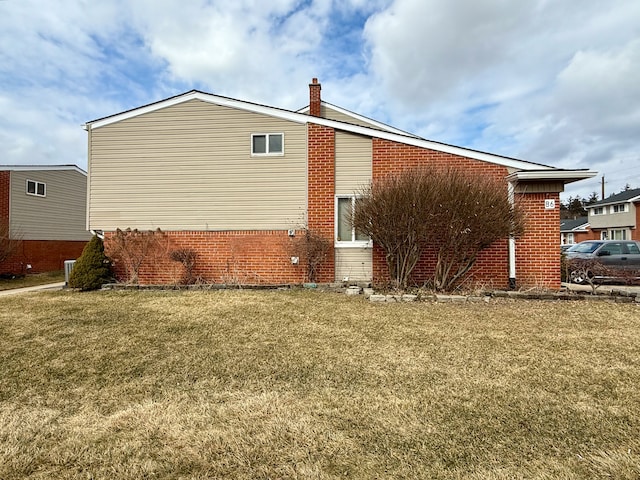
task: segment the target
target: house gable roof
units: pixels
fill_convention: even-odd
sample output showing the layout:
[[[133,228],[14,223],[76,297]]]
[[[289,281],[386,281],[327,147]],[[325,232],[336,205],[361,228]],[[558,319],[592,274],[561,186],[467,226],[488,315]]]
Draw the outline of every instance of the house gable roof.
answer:
[[[640,201],[640,188],[636,188],[638,189],[633,189],[624,191],[620,193],[612,195],[603,200],[590,204],[589,208],[596,206],[603,206],[612,204],[619,203],[631,202]]]
[[[348,132],[392,141],[418,147],[466,157],[499,165],[516,170],[530,171],[530,175],[525,179],[514,177],[510,179],[515,181],[524,180],[528,181],[537,180],[538,172],[544,173],[543,180],[558,180],[566,183],[595,176],[597,172],[591,172],[587,170],[563,170],[545,165],[442,143],[417,137],[377,122],[386,129],[379,129],[313,116],[307,114],[226,97],[195,90],[190,91],[156,102],[109,116],[87,122],[82,126],[87,130],[92,130],[134,117],[193,100],[198,100],[218,105],[270,116],[301,124],[317,124]],[[353,115],[346,109],[347,114]]]
[[[560,225],[560,232],[569,232],[579,230],[585,230],[589,226],[588,217],[580,217],[575,219],[562,219]]]

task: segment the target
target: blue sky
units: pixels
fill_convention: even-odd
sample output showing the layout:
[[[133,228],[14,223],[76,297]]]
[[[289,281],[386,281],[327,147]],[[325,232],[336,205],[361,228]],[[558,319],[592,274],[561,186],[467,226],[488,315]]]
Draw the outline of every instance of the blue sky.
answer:
[[[535,0],[280,0],[188,1],[158,0],[58,0],[52,3],[33,0],[0,0],[0,164],[74,164],[86,169],[86,135],[82,123],[194,89],[295,110],[308,104],[308,84],[313,76],[321,80],[323,100],[433,140],[564,168],[588,168],[599,172],[599,177],[569,185],[564,197],[600,192],[601,175],[605,176],[606,195],[617,193],[627,184],[640,188],[640,4],[639,0]]]

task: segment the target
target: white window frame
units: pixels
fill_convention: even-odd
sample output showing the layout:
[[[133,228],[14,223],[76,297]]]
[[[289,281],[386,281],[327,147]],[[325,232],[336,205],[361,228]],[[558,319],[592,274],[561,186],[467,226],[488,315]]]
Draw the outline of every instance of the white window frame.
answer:
[[[609,239],[613,240],[624,241],[629,240],[630,236],[627,229],[610,229],[609,232]]]
[[[604,207],[593,207],[592,210],[592,215],[596,216],[597,215],[602,215],[606,214],[606,208]]]
[[[339,220],[338,216],[339,212],[338,203],[339,205],[339,199],[351,199],[352,210],[354,208],[355,200],[360,197],[356,195],[336,195],[334,202],[334,246],[338,248],[371,248],[373,244],[372,240],[355,240],[355,229],[352,225],[351,234],[351,240],[338,240],[338,236]]]
[[[273,132],[269,133],[259,133],[251,134],[250,145],[251,156],[283,156],[285,149],[285,138],[284,133],[280,132]],[[272,136],[276,136],[276,135],[281,137],[281,143],[282,147],[281,151],[275,152],[269,152],[269,137]],[[261,137],[265,137],[265,143],[266,153],[258,153],[254,152],[254,137]]]
[[[618,203],[620,204],[615,204],[610,206],[610,212],[611,214],[624,213],[628,212],[628,203]]]
[[[600,233],[600,239],[603,240],[608,240],[608,238],[609,234],[607,230],[602,230]]]
[[[33,180],[27,178],[26,182],[25,191],[27,195],[41,197],[46,197],[46,183]],[[29,192],[29,185],[31,182],[34,186],[34,193]],[[42,186],[44,191],[41,195],[38,192],[39,188],[37,187]]]

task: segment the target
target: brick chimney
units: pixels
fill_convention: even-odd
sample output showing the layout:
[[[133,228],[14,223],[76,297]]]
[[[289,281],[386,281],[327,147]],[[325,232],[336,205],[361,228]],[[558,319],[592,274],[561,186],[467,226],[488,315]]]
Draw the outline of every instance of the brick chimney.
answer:
[[[309,114],[313,116],[320,117],[321,115],[321,84],[319,83],[317,78],[313,78],[311,84],[309,84],[310,101],[310,105]]]

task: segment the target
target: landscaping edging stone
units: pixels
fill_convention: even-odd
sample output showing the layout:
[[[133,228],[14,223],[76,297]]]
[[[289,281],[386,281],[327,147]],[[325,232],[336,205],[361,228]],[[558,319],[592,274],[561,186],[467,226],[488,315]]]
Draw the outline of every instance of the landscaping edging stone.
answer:
[[[635,303],[640,304],[640,293],[614,289],[610,292],[580,293],[564,291],[554,292],[530,292],[497,290],[477,293],[468,295],[450,295],[429,293],[409,294],[386,294],[376,293],[370,284],[354,285],[345,285],[341,283],[329,284],[304,284],[303,288],[342,293],[352,296],[362,295],[371,302],[382,303],[428,302],[437,303],[488,303],[495,300],[526,300],[565,301],[608,301],[618,303]],[[105,284],[101,289],[122,291],[127,290],[154,291],[154,290],[177,291],[237,290],[288,290],[301,288],[301,285],[286,284],[276,285],[241,285],[219,284],[185,285],[142,285],[120,284]]]

